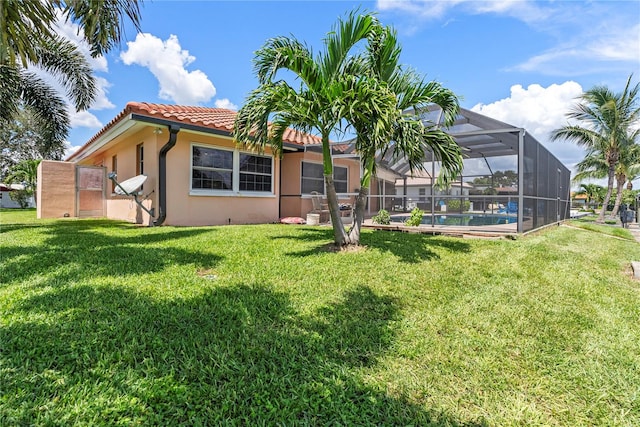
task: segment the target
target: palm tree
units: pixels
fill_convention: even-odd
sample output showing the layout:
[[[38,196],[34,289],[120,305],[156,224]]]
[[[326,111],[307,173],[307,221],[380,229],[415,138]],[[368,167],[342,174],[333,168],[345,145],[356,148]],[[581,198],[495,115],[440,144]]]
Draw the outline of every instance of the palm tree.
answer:
[[[5,182],[8,184],[17,183],[23,184],[25,188],[24,189],[28,197],[34,195],[37,183],[37,170],[40,160],[25,160],[13,166],[8,174],[5,178]]]
[[[586,184],[582,183],[580,188],[583,188],[575,193],[581,195],[586,195],[586,203],[587,209],[592,202],[597,202],[600,194],[604,194],[604,188],[599,185],[591,183]]]
[[[575,120],[584,125],[568,125],[553,131],[552,140],[566,139],[586,148],[590,154],[600,153],[606,162],[608,183],[604,203],[598,218],[598,222],[603,222],[607,206],[613,190],[616,167],[620,158],[620,152],[630,143],[628,137],[631,128],[637,123],[640,116],[638,93],[640,89],[640,84],[631,87],[631,75],[627,81],[624,90],[620,93],[614,93],[604,86],[597,86],[584,93],[581,97],[581,102],[575,105],[566,117]]]
[[[626,145],[625,149],[621,151],[621,152],[618,164],[616,168],[616,197],[614,207],[612,214],[615,217],[622,202],[624,186],[628,183],[627,189],[632,190],[632,180],[640,174],[640,145],[633,143],[640,132],[639,130],[635,130],[630,137],[631,143]]]
[[[410,159],[412,167],[420,167],[428,144],[436,145],[442,141],[442,134],[425,128],[416,116],[403,120],[401,97],[412,95],[409,91],[426,92],[424,87],[411,88],[409,83],[418,83],[414,73],[407,73],[404,77],[405,85],[392,85],[397,80],[393,72],[382,75],[382,71],[392,71],[399,50],[390,30],[382,27],[373,15],[354,12],[340,20],[325,40],[325,50],[315,58],[308,47],[294,38],[280,37],[269,40],[256,54],[254,63],[260,86],[252,92],[238,113],[234,128],[235,139],[260,148],[270,145],[279,153],[282,148],[282,135],[288,126],[306,132],[316,131],[322,136],[323,172],[336,245],[359,244],[359,234],[365,202],[372,174],[375,170],[375,156],[380,150],[391,149],[398,153],[402,152]],[[355,222],[349,233],[343,228],[339,213],[338,201],[333,178],[333,166],[329,136],[333,131],[344,128],[345,123],[350,124],[359,134],[355,145],[365,169],[356,203]],[[281,70],[289,70],[301,81],[297,90],[284,80],[276,80],[276,73]],[[437,146],[434,151],[441,152],[445,173],[453,168],[452,160],[460,158]],[[360,41],[367,41],[366,52],[350,55],[352,48]],[[390,64],[388,69],[375,69],[375,60],[385,61],[383,65]],[[394,93],[395,88],[402,88],[406,92]],[[418,104],[427,99],[416,96]],[[395,145],[390,143],[392,136],[396,136]]]
[[[56,34],[54,28],[57,17],[56,8],[62,9],[62,17],[77,23],[82,28],[85,39],[90,44],[92,55],[97,56],[104,53],[120,41],[124,30],[124,18],[128,17],[139,30],[139,5],[137,0],[107,0],[103,1],[85,0],[64,0],[41,1],[3,0],[0,9],[0,124],[5,124],[13,118],[22,106],[31,108],[43,127],[49,132],[66,136],[69,128],[69,120],[65,102],[55,90],[29,68],[34,67],[41,68],[58,79],[77,110],[88,109],[97,94],[91,68],[87,61],[74,44]]]
[[[364,218],[364,209],[369,192],[370,182],[376,171],[376,158],[390,152],[393,158],[405,158],[411,171],[424,170],[425,152],[430,151],[435,159],[441,162],[440,182],[445,185],[460,174],[462,166],[461,150],[452,137],[438,128],[436,124],[425,126],[421,118],[422,107],[437,105],[443,112],[445,126],[452,124],[459,110],[458,100],[452,92],[433,81],[428,82],[414,70],[401,66],[399,60],[401,49],[398,43],[396,31],[389,27],[379,27],[370,42],[366,55],[353,61],[362,61],[353,68],[358,70],[357,75],[364,75],[370,84],[379,86],[384,93],[389,93],[390,105],[382,105],[379,100],[378,91],[365,91],[355,92],[358,99],[346,100],[350,105],[358,106],[348,110],[347,119],[356,131],[355,149],[359,154],[364,167],[355,206],[354,225],[349,232],[347,241],[355,244],[359,243],[361,223]]]

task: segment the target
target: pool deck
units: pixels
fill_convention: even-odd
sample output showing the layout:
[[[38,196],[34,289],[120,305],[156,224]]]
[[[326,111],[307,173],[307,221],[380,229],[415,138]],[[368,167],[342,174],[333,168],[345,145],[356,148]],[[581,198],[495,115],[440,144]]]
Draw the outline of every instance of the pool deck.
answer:
[[[516,223],[495,225],[473,226],[435,225],[407,226],[399,223],[387,225],[375,224],[370,220],[364,220],[363,227],[379,230],[426,234],[451,236],[467,238],[513,238],[518,235]]]

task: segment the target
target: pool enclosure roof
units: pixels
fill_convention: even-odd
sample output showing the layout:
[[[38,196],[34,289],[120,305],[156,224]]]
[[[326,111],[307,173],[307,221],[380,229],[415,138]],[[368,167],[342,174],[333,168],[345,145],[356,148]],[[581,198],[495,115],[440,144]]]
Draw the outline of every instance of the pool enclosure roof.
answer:
[[[443,115],[439,107],[429,107],[421,115],[425,124],[439,125],[454,138],[456,142],[461,148],[465,158],[485,158],[518,155],[520,143],[524,143],[524,137],[533,138],[522,128],[513,126],[467,109],[461,108],[453,124],[448,127],[442,127]],[[393,159],[391,153],[387,153],[387,155],[378,159],[378,164],[402,175],[409,173],[409,166],[405,159]],[[433,159],[431,153],[427,152],[424,161],[430,163]]]

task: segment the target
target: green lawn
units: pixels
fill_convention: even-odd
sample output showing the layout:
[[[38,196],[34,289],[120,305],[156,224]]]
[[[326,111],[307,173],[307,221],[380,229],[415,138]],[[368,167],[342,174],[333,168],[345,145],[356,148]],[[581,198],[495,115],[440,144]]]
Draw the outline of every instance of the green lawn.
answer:
[[[333,233],[326,227],[271,225],[186,228],[144,228],[106,220],[36,221],[34,211],[0,211],[0,425],[291,425],[640,426],[640,284],[631,278],[629,262],[640,259],[640,244],[593,230],[558,227],[515,240],[475,240],[367,230],[362,235],[366,250],[336,253],[327,250]]]

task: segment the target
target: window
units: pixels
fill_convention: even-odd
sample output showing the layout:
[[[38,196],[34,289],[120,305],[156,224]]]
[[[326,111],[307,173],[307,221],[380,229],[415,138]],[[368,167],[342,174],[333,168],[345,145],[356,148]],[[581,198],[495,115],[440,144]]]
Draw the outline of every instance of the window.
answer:
[[[136,175],[139,175],[144,174],[144,153],[143,144],[138,144],[136,147]],[[143,186],[141,186],[141,190],[143,190]]]
[[[112,164],[111,171],[117,175],[117,157],[115,154],[112,158]],[[113,192],[114,194],[116,185],[114,181],[112,179],[112,194]]]
[[[348,193],[348,170],[346,167],[342,167],[334,166],[334,182],[335,188],[337,193]]]
[[[143,144],[140,144],[136,146],[136,175],[144,174],[144,151]]]
[[[233,190],[233,151],[193,146],[192,151],[192,189]]]
[[[248,192],[273,194],[273,159],[269,156],[263,156],[240,152],[236,150],[222,149],[192,145],[192,169],[191,190],[210,190],[216,192]]]
[[[426,188],[419,188],[419,202],[425,202],[426,200]]]
[[[308,194],[314,191],[316,191],[321,194],[325,194],[324,187],[324,177],[322,164],[305,162],[302,162],[302,173],[301,192],[304,194]],[[334,166],[334,182],[337,193],[348,193],[348,168],[338,166]]]
[[[272,180],[272,160],[268,157],[241,153],[240,156],[239,191],[248,191],[271,192]]]

